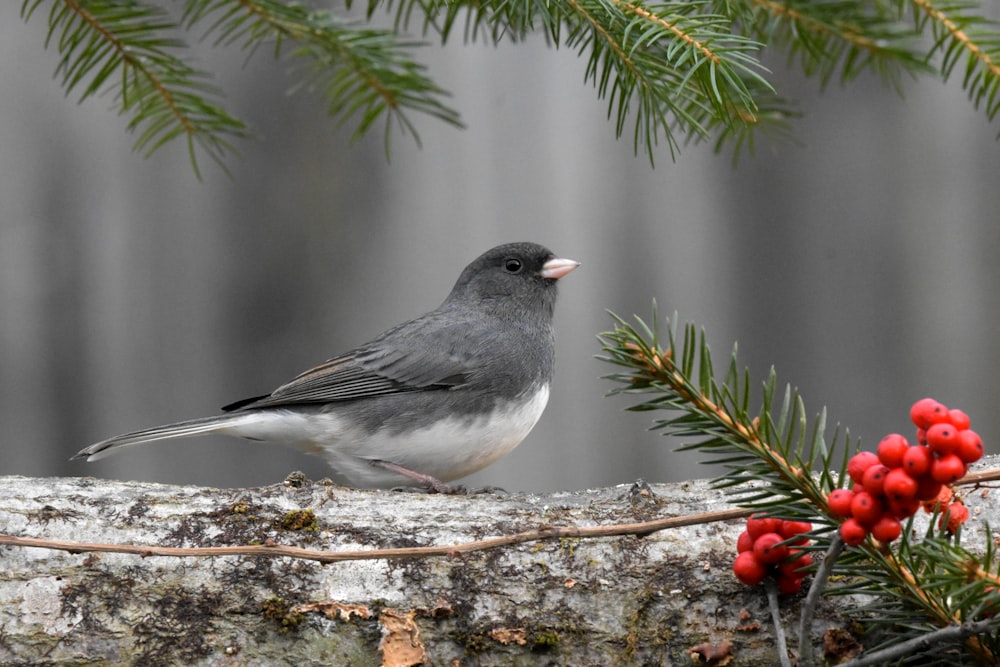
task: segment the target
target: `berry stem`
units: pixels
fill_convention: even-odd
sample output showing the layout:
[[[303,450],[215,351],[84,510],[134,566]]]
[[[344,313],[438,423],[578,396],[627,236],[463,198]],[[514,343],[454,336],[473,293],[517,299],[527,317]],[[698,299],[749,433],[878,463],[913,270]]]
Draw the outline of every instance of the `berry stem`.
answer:
[[[776,648],[781,667],[792,667],[788,654],[786,638],[780,614],[780,610],[777,585],[773,579],[769,578],[765,580],[765,587],[774,629]]]
[[[815,610],[821,598],[829,576],[837,559],[844,548],[845,544],[838,533],[834,533],[829,547],[818,567],[811,585],[802,606],[799,637],[799,655],[801,667],[811,667],[815,662],[815,656],[811,638],[812,624]]]
[[[862,657],[843,663],[839,667],[867,667],[871,665],[885,664],[894,660],[919,653],[939,644],[958,638],[973,640],[977,635],[990,631],[995,624],[989,621],[974,622],[950,625]]]

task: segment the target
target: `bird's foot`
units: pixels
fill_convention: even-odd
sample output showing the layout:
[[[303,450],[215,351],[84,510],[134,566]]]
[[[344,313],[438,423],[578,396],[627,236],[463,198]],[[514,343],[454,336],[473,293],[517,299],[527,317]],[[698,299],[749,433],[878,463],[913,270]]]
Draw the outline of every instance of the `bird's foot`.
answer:
[[[413,486],[396,487],[392,491],[411,491],[449,495],[476,495],[488,493],[506,493],[506,491],[498,487],[489,486],[471,489],[461,485],[449,485],[430,475],[417,472],[391,462],[380,460],[371,460],[371,464],[398,474],[415,482]]]
[[[398,487],[393,490],[422,491],[428,493],[436,493],[454,495],[461,495],[466,493],[465,488],[461,486],[451,486],[430,475],[418,472],[388,461],[374,459],[369,462],[374,466],[379,467],[397,474],[415,482],[413,486]]]

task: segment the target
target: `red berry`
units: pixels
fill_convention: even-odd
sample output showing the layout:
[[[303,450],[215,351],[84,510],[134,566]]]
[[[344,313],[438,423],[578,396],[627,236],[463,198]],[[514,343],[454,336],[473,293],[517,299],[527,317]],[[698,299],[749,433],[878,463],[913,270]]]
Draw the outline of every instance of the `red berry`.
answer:
[[[759,584],[763,580],[767,573],[765,565],[759,562],[754,555],[752,551],[746,551],[738,555],[734,562],[733,569],[734,573],[738,580],[747,585],[754,585]]]
[[[928,474],[933,459],[933,455],[930,449],[924,446],[916,445],[908,448],[903,457],[902,468],[912,477],[916,479],[924,476]]]
[[[918,444],[925,446],[927,445],[926,434],[926,429],[920,429],[918,428],[916,432],[916,436]]]
[[[805,570],[813,564],[813,560],[811,555],[800,550],[790,550],[790,559],[786,560],[779,565],[779,571],[782,576],[793,578],[800,578],[806,575]]]
[[[959,446],[958,430],[949,423],[937,423],[928,428],[927,433],[927,443],[931,450],[936,454],[942,456],[953,453]]]
[[[788,555],[789,549],[787,545],[781,543],[784,539],[779,533],[766,533],[754,539],[753,552],[758,561],[765,564],[775,564],[781,561]]]
[[[790,539],[807,533],[812,530],[812,523],[803,521],[783,520],[778,533],[784,538],[791,540],[789,545],[800,545],[808,542],[808,538],[802,537],[798,539]]]
[[[938,484],[938,494],[922,502],[923,507],[925,512],[930,513],[934,512],[950,503],[954,495],[953,491],[949,486]]]
[[[968,464],[979,460],[984,455],[984,449],[982,441],[979,435],[974,431],[967,429],[958,432],[959,444],[954,453],[964,462]]]
[[[923,398],[912,405],[910,412],[911,421],[920,429],[926,429],[932,424],[942,422],[948,420],[948,409],[942,404],[931,398]]]
[[[754,540],[745,529],[738,537],[737,548],[739,554],[752,549]]]
[[[879,463],[878,457],[874,452],[863,451],[852,456],[848,463],[848,473],[852,480],[858,483],[862,483],[863,477],[866,470],[871,466]]]
[[[812,525],[809,521],[783,520],[779,532],[784,538],[789,538],[806,533],[812,530]]]
[[[902,520],[914,515],[921,506],[920,500],[914,497],[897,500],[889,499],[887,503],[889,513],[897,519]]]
[[[899,520],[890,516],[884,515],[872,526],[871,533],[878,540],[885,543],[892,542],[900,536],[902,531],[902,527]]]
[[[803,584],[803,578],[800,577],[796,578],[782,576],[777,579],[777,586],[780,593],[787,595],[791,595],[800,591]]]
[[[948,421],[960,431],[970,428],[971,424],[971,420],[967,414],[958,409],[951,409],[949,412],[949,417]]]
[[[909,448],[909,444],[904,436],[894,433],[886,436],[882,439],[877,447],[877,454],[881,463],[889,468],[897,468],[901,466],[904,455]]]
[[[848,517],[851,513],[851,505],[855,492],[848,489],[834,489],[829,495],[827,499],[829,509],[832,514],[838,517]]]
[[[960,525],[966,522],[970,515],[968,508],[963,504],[959,502],[955,502],[950,505],[945,513],[939,518],[939,529],[943,529],[947,520],[946,527],[948,532],[953,533],[957,531]]]
[[[879,497],[884,496],[884,484],[887,476],[890,471],[885,465],[879,463],[869,467],[865,472],[862,482],[865,491],[874,496]]]
[[[886,496],[894,500],[899,501],[915,497],[918,490],[918,482],[912,477],[902,468],[898,468],[888,472],[884,481],[884,492]]]
[[[781,523],[781,519],[770,517],[760,514],[755,514],[747,519],[746,529],[754,540],[758,539],[762,535],[766,533],[777,533],[780,529]]]
[[[936,500],[943,488],[941,483],[928,476],[921,478],[918,482],[918,488],[916,498],[921,501],[927,501]]]
[[[852,518],[844,521],[839,530],[841,537],[845,543],[850,546],[856,546],[862,543],[867,536],[868,532],[866,528]]]
[[[881,501],[877,498],[866,492],[860,492],[855,495],[851,505],[852,517],[858,522],[864,526],[870,526],[874,524],[883,513],[883,506]]]
[[[966,465],[956,454],[948,454],[936,460],[932,463],[931,470],[931,476],[934,480],[943,484],[950,484],[962,478],[966,473]]]

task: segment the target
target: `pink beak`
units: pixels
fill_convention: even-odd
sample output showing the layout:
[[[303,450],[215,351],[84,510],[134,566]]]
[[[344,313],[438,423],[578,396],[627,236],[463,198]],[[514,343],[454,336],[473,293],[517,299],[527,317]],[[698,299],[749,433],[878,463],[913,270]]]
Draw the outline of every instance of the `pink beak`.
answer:
[[[574,260],[559,258],[553,258],[548,260],[542,265],[541,276],[546,279],[556,280],[563,277],[578,267],[580,263]]]

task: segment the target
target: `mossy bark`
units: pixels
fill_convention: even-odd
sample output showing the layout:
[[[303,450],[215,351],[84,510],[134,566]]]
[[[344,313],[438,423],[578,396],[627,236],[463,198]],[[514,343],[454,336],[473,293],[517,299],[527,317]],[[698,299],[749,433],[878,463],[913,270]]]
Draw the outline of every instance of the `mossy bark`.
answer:
[[[571,665],[578,666],[691,664],[690,652],[714,649],[744,665],[777,665],[771,626],[762,589],[741,586],[730,573],[740,521],[701,524],[640,536],[540,541],[448,557],[328,563],[262,556],[178,558],[99,553],[79,554],[35,548],[1,547],[4,573],[0,585],[0,664],[255,665]],[[652,486],[652,493],[630,493],[630,486],[567,493],[453,496],[358,490],[301,481],[254,489],[211,489],[96,480],[0,477],[0,533],[60,540],[175,546],[212,546],[275,543],[325,550],[346,550],[454,544],[549,526],[587,526],[633,522],[727,508],[724,497],[704,482]],[[819,645],[828,630],[842,628],[837,599],[823,603],[810,639]],[[801,595],[783,599],[785,622],[794,636]]]

